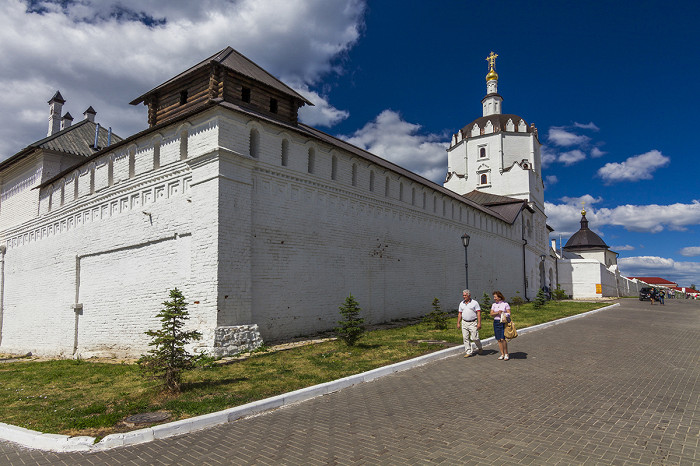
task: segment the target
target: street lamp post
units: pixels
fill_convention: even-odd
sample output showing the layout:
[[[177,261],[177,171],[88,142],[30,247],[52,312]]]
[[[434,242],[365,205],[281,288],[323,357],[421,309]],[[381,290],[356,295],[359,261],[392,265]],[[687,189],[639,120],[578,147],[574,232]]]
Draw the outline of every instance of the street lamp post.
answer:
[[[469,244],[470,238],[470,236],[466,233],[461,236],[461,237],[465,252],[465,273],[466,287],[464,288],[468,289],[469,288],[468,281],[468,260],[467,249]]]

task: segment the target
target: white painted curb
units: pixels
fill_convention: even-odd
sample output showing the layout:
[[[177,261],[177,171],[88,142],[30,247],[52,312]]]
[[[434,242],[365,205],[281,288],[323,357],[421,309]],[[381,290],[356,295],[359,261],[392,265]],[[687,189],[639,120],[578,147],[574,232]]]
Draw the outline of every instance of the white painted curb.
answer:
[[[118,447],[143,443],[204,429],[295,403],[303,401],[346,388],[356,384],[371,381],[398,372],[406,370],[434,361],[452,356],[464,352],[462,344],[415,358],[343,378],[217,412],[124,433],[112,434],[105,437],[99,442],[95,443],[96,438],[86,436],[72,437],[61,435],[43,433],[7,424],[0,423],[0,439],[16,443],[31,448],[57,452],[101,451]],[[563,323],[616,307],[618,303],[598,309],[519,330],[517,334],[521,335]],[[493,344],[496,340],[492,337],[481,341],[483,345]]]

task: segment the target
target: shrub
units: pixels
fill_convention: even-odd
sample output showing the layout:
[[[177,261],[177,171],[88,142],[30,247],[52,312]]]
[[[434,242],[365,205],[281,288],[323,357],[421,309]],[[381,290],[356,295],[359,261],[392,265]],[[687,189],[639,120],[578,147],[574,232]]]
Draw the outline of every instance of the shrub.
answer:
[[[533,303],[535,309],[539,309],[545,305],[546,301],[546,296],[544,290],[540,288]]]
[[[524,301],[522,297],[520,296],[519,291],[518,291],[514,297],[512,299],[511,304],[515,305],[516,307],[516,311],[519,310],[520,305],[524,304]]]
[[[490,309],[492,304],[491,301],[491,295],[490,295],[486,292],[483,293],[481,307],[484,309]]]
[[[561,289],[560,285],[558,284],[557,283],[557,288],[552,292],[552,296],[554,300],[560,301],[567,298],[568,297],[565,291]]]
[[[447,324],[448,314],[442,310],[438,297],[435,297],[432,303],[433,310],[423,318],[425,323],[433,324],[435,330],[447,329]]]
[[[364,319],[359,317],[361,309],[359,305],[352,295],[351,293],[346,299],[344,305],[339,307],[340,313],[344,318],[344,320],[338,321],[339,326],[335,329],[341,339],[349,346],[354,346],[364,332]]]
[[[184,295],[176,287],[169,292],[171,300],[163,303],[164,307],[157,315],[162,323],[160,330],[149,330],[144,332],[152,338],[148,345],[155,347],[137,361],[142,370],[156,379],[162,379],[164,389],[176,393],[180,391],[181,377],[183,372],[194,368],[203,355],[192,355],[184,348],[188,343],[201,339],[201,333],[194,331],[183,331],[182,328],[189,317]]]

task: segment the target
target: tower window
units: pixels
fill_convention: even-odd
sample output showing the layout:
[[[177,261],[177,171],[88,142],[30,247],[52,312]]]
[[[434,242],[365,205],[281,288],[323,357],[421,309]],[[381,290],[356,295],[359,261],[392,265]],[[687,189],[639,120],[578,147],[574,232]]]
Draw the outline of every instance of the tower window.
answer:
[[[186,90],[184,90],[180,92],[179,101],[180,105],[186,104],[188,96],[188,91]]]
[[[486,149],[485,147],[481,147],[479,150],[479,157],[481,158],[485,158],[486,156]]]
[[[487,184],[487,176],[486,174],[482,174],[480,177],[480,183],[483,185]]]
[[[251,129],[250,133],[249,144],[249,155],[254,158],[259,158],[260,143],[260,139],[259,132],[255,129]]]
[[[277,99],[273,98],[270,98],[270,112],[276,114],[278,111],[278,103]]]
[[[242,88],[241,98],[243,102],[250,103],[251,99],[251,89],[246,87]]]

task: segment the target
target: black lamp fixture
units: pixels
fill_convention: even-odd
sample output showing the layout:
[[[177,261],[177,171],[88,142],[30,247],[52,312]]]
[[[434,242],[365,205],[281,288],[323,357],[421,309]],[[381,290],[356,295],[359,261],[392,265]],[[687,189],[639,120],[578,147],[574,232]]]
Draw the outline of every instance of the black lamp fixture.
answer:
[[[470,236],[466,233],[461,236],[461,237],[463,245],[466,249],[468,247],[470,239]]]
[[[470,236],[466,233],[464,233],[461,237],[465,252],[465,281],[466,285],[465,288],[467,289],[469,288],[468,281],[468,260],[467,249],[469,244],[470,238]]]

